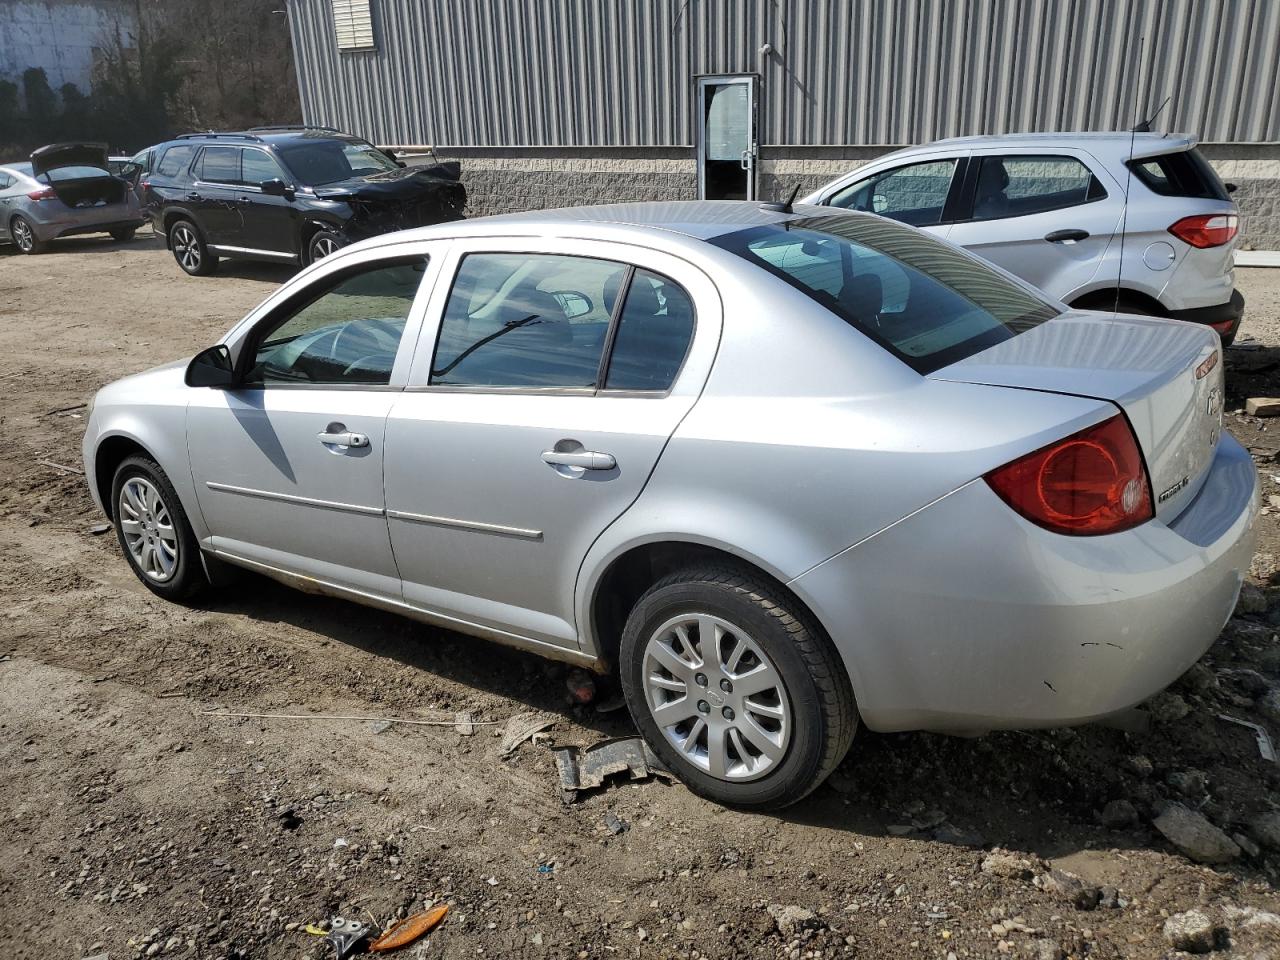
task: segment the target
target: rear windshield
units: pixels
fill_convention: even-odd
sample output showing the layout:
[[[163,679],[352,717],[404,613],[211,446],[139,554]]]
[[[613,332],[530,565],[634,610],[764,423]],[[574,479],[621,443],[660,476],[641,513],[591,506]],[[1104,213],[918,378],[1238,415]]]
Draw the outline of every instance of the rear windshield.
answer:
[[[740,256],[790,284],[881,345],[924,375],[1034,327],[1058,315],[1059,309],[964,252],[911,228],[874,216],[844,215],[798,219],[720,236],[709,241]]]
[[[1165,196],[1174,196],[1229,201],[1229,195],[1222,182],[1210,165],[1197,150],[1193,149],[1157,156],[1138,159],[1129,162],[1129,166],[1136,177],[1155,193]]]
[[[41,179],[54,182],[82,179],[108,177],[112,174],[105,169],[93,166],[64,166],[52,169],[41,175]]]

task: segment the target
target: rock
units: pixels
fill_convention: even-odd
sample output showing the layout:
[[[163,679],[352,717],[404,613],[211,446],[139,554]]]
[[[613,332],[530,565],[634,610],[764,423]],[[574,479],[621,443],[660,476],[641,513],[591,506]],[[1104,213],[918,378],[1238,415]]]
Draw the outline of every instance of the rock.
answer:
[[[1204,913],[1194,910],[1172,915],[1163,925],[1163,935],[1175,949],[1189,953],[1200,954],[1209,953],[1214,949],[1217,938],[1213,923]]]
[[[1264,716],[1275,723],[1280,724],[1280,686],[1271,688],[1258,699],[1255,705],[1256,709]]]
[[[1260,846],[1248,837],[1241,833],[1237,832],[1232,834],[1232,839],[1241,849],[1248,856],[1255,859],[1261,855],[1261,850]]]
[[[1168,692],[1164,692],[1150,699],[1146,705],[1153,722],[1161,725],[1170,724],[1182,719],[1190,712],[1190,708],[1180,695]]]
[[[1280,399],[1264,397],[1251,397],[1246,400],[1245,411],[1248,416],[1267,417],[1280,416]]]
[[[1053,869],[1036,877],[1034,881],[1036,886],[1070,903],[1078,910],[1093,910],[1098,906],[1101,899],[1101,892],[1099,888],[1085,883],[1073,874],[1057,869]]]
[[[472,736],[475,732],[475,728],[474,719],[471,712],[460,712],[455,715],[455,729],[458,734],[464,736]]]
[[[1100,888],[1100,895],[1099,906],[1105,909],[1120,909],[1124,907],[1126,903],[1119,895],[1119,891],[1114,887],[1104,886]]]
[[[768,914],[772,917],[779,932],[783,935],[789,937],[797,936],[806,931],[819,929],[822,925],[816,914],[809,910],[795,905],[769,904],[767,908]]]
[[[372,721],[369,727],[374,735],[386,732],[393,727],[393,722],[386,720]]]
[[[1208,821],[1203,815],[1192,811],[1178,803],[1171,803],[1153,822],[1154,826],[1175,846],[1188,857],[1199,862],[1215,864],[1228,862],[1239,856],[1240,848],[1221,830]]]
[[[1208,777],[1204,772],[1197,770],[1180,771],[1172,772],[1165,778],[1168,785],[1184,796],[1191,797],[1199,796],[1207,792],[1208,784]]]
[[[1145,756],[1141,755],[1134,755],[1126,758],[1124,762],[1126,768],[1137,776],[1144,778],[1151,776],[1154,768],[1151,760]]]
[[[1280,931],[1280,914],[1264,911],[1251,907],[1240,907],[1228,906],[1225,910],[1225,914],[1228,921],[1234,928],[1265,928]]]
[[[1064,960],[1065,953],[1057,941],[1046,939],[1034,940],[1030,945],[1030,955],[1033,960]]]
[[[957,846],[979,848],[985,845],[985,840],[983,836],[975,832],[964,830],[948,822],[942,824],[933,831],[934,840],[946,844]]]
[[[1138,818],[1138,812],[1132,803],[1126,799],[1118,799],[1108,803],[1099,814],[1099,820],[1103,825],[1113,829],[1126,827],[1135,823]]]
[[[1248,698],[1253,699],[1265,693],[1270,685],[1267,679],[1256,670],[1244,668],[1222,670],[1220,675]]]
[[[1267,598],[1261,589],[1253,583],[1245,582],[1242,587],[1235,611],[1236,615],[1245,614],[1264,614],[1267,609]]]
[[[1280,851],[1280,812],[1272,811],[1253,818],[1248,825],[1250,834],[1265,848],[1276,851]]]
[[[1265,583],[1271,582],[1277,572],[1280,572],[1280,565],[1277,565],[1276,557],[1268,553],[1256,553],[1251,563],[1250,575],[1256,579]]]
[[[1202,696],[1208,695],[1220,688],[1218,677],[1204,663],[1195,663],[1183,676],[1180,682],[1193,692]]]
[[[1010,879],[1031,880],[1035,874],[1036,864],[1029,859],[998,849],[988,855],[982,862],[980,868],[983,872]]]

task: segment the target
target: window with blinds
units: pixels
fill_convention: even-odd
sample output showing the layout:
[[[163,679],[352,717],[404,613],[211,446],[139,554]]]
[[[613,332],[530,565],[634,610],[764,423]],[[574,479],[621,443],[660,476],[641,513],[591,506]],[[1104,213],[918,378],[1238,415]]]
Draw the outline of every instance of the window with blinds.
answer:
[[[375,49],[370,6],[370,0],[332,0],[332,6],[335,29],[336,42],[338,50],[364,50]]]

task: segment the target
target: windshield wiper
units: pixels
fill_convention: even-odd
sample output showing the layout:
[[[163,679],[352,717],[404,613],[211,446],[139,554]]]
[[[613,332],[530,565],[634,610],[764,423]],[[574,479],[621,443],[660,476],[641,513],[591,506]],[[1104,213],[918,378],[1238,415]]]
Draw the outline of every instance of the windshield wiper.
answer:
[[[542,321],[539,314],[532,314],[520,320],[510,321],[498,330],[477,341],[457,355],[450,363],[441,368],[432,370],[432,377],[445,376],[465,359],[481,347],[503,335],[521,327]]]

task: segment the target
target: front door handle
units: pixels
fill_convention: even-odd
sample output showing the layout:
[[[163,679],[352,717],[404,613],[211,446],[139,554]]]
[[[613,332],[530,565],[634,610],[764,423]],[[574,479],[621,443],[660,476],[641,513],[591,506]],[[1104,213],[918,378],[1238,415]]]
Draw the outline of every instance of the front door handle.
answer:
[[[186,194],[185,199],[188,201],[200,201],[202,198],[200,194],[195,192],[190,192]]]
[[[1080,229],[1063,229],[1047,233],[1043,239],[1052,243],[1073,243],[1087,239],[1090,235],[1087,231]]]
[[[555,450],[548,450],[541,453],[541,458],[545,463],[555,466],[575,467],[586,470],[613,470],[616,466],[616,459],[611,455],[606,453],[592,452],[580,450],[571,452],[563,452]]]
[[[316,436],[322,444],[335,446],[360,448],[369,446],[369,439],[367,435],[346,430],[345,425],[338,423],[333,423]]]

